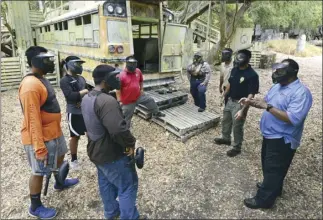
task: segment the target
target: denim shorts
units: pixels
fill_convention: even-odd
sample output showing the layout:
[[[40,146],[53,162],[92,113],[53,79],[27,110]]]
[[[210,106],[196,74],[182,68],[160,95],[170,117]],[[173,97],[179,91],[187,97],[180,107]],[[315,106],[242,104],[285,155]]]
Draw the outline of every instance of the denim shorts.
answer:
[[[32,175],[43,176],[49,171],[48,169],[49,167],[53,168],[57,168],[57,158],[67,153],[68,149],[67,150],[67,145],[65,139],[63,135],[55,139],[45,142],[45,145],[47,149],[48,153],[48,161],[49,163],[53,163],[49,166],[44,167],[44,162],[36,159],[34,149],[32,145],[24,145],[25,150],[29,164],[31,167],[32,171]],[[51,158],[54,160],[49,160],[49,158]]]

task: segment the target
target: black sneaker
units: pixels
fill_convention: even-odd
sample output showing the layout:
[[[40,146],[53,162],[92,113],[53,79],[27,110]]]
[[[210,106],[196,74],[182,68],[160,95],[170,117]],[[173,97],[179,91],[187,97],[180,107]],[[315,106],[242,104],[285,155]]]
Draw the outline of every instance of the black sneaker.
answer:
[[[206,110],[204,109],[200,108],[199,107],[198,112],[204,112]]]
[[[241,150],[236,148],[234,148],[228,151],[227,152],[227,156],[232,157],[234,157],[240,154],[241,152]]]
[[[231,145],[231,141],[229,140],[228,140],[221,138],[215,138],[214,141],[216,144],[222,145],[226,145],[230,146]]]

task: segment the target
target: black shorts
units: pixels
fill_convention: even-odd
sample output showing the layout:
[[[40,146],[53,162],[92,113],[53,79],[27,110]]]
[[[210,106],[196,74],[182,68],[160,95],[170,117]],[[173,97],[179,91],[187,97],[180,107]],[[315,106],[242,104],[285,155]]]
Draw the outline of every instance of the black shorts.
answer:
[[[68,113],[67,115],[68,119],[68,123],[70,132],[70,137],[81,136],[81,135],[85,135],[86,129],[86,128],[83,117],[81,114],[76,114]]]

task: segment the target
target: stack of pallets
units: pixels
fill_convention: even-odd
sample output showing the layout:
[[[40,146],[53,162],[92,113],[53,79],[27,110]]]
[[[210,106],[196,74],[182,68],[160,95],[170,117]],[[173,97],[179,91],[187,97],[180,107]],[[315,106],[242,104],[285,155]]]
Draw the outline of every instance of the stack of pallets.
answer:
[[[178,91],[173,92],[171,93],[167,93],[165,89],[165,91],[163,94],[159,94],[159,92],[155,91],[149,91],[145,92],[146,94],[154,99],[160,110],[162,110],[173,107],[179,105],[185,104],[187,102],[188,98],[188,94]],[[149,119],[151,118],[151,114],[146,107],[142,105],[138,105],[136,108],[135,113],[139,116],[145,119]]]
[[[250,60],[250,65],[254,68],[259,68],[260,61],[261,57],[261,51],[253,51],[255,50],[251,51],[252,52],[252,56]]]
[[[169,94],[166,89],[158,91],[152,91],[144,92],[148,95],[153,98],[159,107],[160,111],[165,114],[165,117],[152,118],[152,115],[145,106],[140,105],[136,107],[135,113],[139,116],[145,119],[150,119],[157,124],[161,126],[181,139],[182,142],[184,142],[191,137],[200,133],[214,126],[219,122],[220,118],[218,115],[206,111],[202,112],[198,112],[198,107],[192,104],[187,104],[188,94],[179,91],[175,91]]]

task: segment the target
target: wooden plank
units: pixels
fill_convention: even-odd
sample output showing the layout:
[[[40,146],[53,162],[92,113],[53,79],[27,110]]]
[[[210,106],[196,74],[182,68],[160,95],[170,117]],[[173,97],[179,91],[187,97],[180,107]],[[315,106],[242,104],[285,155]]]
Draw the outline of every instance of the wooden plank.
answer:
[[[18,69],[20,70],[20,65],[18,66],[7,66],[3,69]],[[3,68],[1,66],[1,71]]]
[[[20,62],[15,61],[13,62],[6,62],[2,63],[1,61],[1,67],[13,66],[14,65],[20,66]]]
[[[8,67],[4,68],[1,68],[1,73],[4,72],[13,72],[15,70],[21,72],[21,68],[20,67],[21,67],[19,64],[19,67],[12,68],[6,68]]]
[[[210,123],[202,128],[199,129],[195,131],[189,133],[182,136],[181,135],[181,140],[183,143],[187,141],[188,139],[205,131],[213,127],[215,127],[218,122],[217,120],[216,122],[214,122]]]
[[[11,79],[5,80],[7,79],[3,80],[5,79],[1,79],[1,84],[10,83],[15,83],[19,82],[20,83],[21,82],[21,78],[17,78],[19,79]]]
[[[12,70],[1,71],[1,76],[9,76],[14,75],[21,76],[21,74],[22,76],[21,71],[16,70],[12,69]]]
[[[5,76],[1,75],[1,80],[12,79],[20,79],[21,80],[22,79],[21,75],[17,76],[19,75],[13,75]]]
[[[20,58],[18,57],[11,57],[7,58],[1,58],[1,63],[4,62],[11,62],[15,61],[19,62],[20,60]]]

